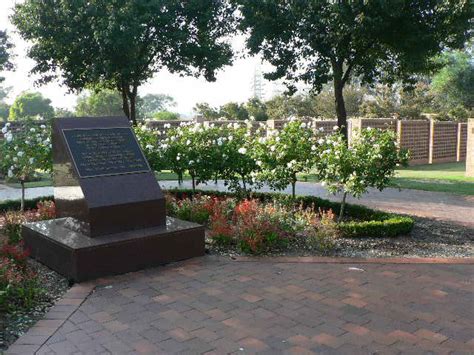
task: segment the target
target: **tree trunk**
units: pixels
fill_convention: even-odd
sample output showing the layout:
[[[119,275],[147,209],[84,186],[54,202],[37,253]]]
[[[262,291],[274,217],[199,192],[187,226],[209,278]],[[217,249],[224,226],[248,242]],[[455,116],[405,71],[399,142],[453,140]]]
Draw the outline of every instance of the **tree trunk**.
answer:
[[[193,175],[191,175],[192,179],[192,188],[193,192],[195,192],[196,186],[195,180],[195,176]]]
[[[343,194],[343,198],[341,204],[340,211],[338,219],[338,222],[341,222],[344,214],[344,211],[346,202],[347,192],[344,192]]]
[[[23,212],[25,209],[25,182],[22,178],[22,180],[20,180],[21,188],[21,203],[20,210]]]
[[[126,85],[122,83],[122,87],[120,89],[122,97],[122,106],[125,116],[130,119],[130,111],[128,98],[127,91],[128,91]]]
[[[243,186],[244,194],[247,194],[247,190],[245,178],[246,177],[242,176],[242,180]]]
[[[344,60],[333,60],[332,63],[334,88],[335,102],[335,106],[337,118],[337,124],[347,141],[348,134],[347,127],[347,114],[343,95],[343,91],[345,83],[348,78],[349,72],[345,73],[348,75],[344,75],[343,66]]]
[[[133,89],[130,93],[129,91],[130,109],[130,116],[129,118],[132,122],[133,126],[136,126],[137,124],[136,113],[136,106],[137,90],[137,86],[134,85]]]
[[[296,194],[296,183],[297,181],[296,174],[294,174],[291,184],[292,186],[292,197],[295,198]]]
[[[347,114],[344,101],[343,92],[344,84],[339,80],[334,79],[334,83],[335,105],[337,117],[337,124],[347,141],[348,136],[347,123]]]

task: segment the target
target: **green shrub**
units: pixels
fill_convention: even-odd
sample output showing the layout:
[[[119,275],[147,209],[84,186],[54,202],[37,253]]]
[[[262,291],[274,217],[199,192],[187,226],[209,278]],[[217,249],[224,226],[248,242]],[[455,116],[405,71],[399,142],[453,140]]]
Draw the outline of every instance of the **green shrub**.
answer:
[[[346,222],[342,222],[337,224],[338,229],[341,237],[394,237],[400,235],[408,234],[413,229],[414,221],[411,217],[375,210],[364,206],[352,204],[347,204],[345,207],[346,215],[353,220]],[[297,196],[293,199],[287,195],[279,193],[271,193],[253,192],[251,196],[263,202],[277,201],[283,204],[301,205],[305,208],[311,207],[320,208],[324,210],[332,209],[335,214],[339,214],[340,207],[340,203],[331,201],[313,196]],[[199,190],[194,193],[189,189],[171,189],[166,192],[180,198],[191,197],[196,194],[203,196],[230,197],[238,197],[237,194],[229,192],[205,190]],[[0,212],[20,208],[20,201],[4,201],[0,206]],[[41,200],[53,200],[52,196],[35,199],[26,201],[26,208],[34,208]],[[172,212],[174,208],[168,200],[167,206],[168,214],[177,216],[176,211]]]
[[[1,202],[0,203],[0,213],[2,213],[11,210],[19,210],[21,205],[21,201],[19,200],[6,200]],[[41,197],[33,199],[25,200],[25,209],[32,209],[36,208],[39,202],[47,200],[54,201],[54,197],[52,196],[49,196],[45,197]]]
[[[394,237],[400,235],[408,234],[412,229],[415,221],[410,217],[376,210],[363,206],[351,204],[346,204],[345,209],[345,215],[351,219],[349,222],[341,222],[337,224],[337,228],[341,237]],[[335,214],[339,214],[341,204],[314,196],[297,196],[293,199],[288,195],[277,193],[254,192],[251,197],[264,202],[278,201],[283,204],[291,204],[295,206],[301,205],[304,208],[316,207],[323,210],[327,210],[331,209]],[[229,192],[200,190],[195,192],[201,195],[224,196],[238,196]],[[179,198],[182,196],[193,196],[192,190],[184,189],[173,189],[167,191],[175,195]]]

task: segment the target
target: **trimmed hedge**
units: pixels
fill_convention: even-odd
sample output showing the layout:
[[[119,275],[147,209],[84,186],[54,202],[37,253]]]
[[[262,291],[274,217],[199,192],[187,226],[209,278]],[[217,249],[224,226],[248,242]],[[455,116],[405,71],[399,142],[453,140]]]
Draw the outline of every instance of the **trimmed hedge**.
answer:
[[[375,210],[364,206],[351,204],[346,204],[345,211],[345,215],[356,220],[338,223],[338,228],[342,237],[394,237],[401,235],[408,234],[413,228],[414,222],[413,218],[407,216]],[[310,207],[314,205],[317,208],[328,209],[332,209],[334,213],[338,214],[340,209],[340,203],[331,201],[313,196],[298,196],[293,200],[289,195],[278,193],[253,192],[252,197],[260,200],[263,202],[278,201],[296,204],[297,205],[301,204],[305,207]],[[180,198],[184,196],[190,197],[194,194],[221,196],[230,196],[237,197],[236,193],[208,190],[196,190],[195,194],[191,189],[172,189],[166,191]],[[0,213],[9,210],[20,208],[20,200],[12,200],[0,203]],[[25,209],[35,208],[38,202],[45,200],[53,200],[53,196],[48,196],[25,201]]]
[[[351,204],[346,204],[345,211],[345,215],[356,220],[338,223],[338,228],[342,237],[395,237],[399,235],[407,234],[412,230],[414,223],[413,218],[392,213],[384,212],[372,209],[364,206]],[[298,205],[302,204],[305,207],[310,207],[314,205],[317,208],[328,209],[332,209],[334,213],[339,214],[341,204],[314,196],[296,196],[294,200],[289,195],[278,193],[253,192],[251,196],[264,202],[276,201],[289,202]],[[196,190],[195,194],[219,196],[230,196],[237,197],[236,193],[208,190]],[[194,194],[192,190],[184,189],[172,189],[166,191],[175,195],[179,198],[186,196],[190,197]]]
[[[0,203],[0,213],[3,213],[10,210],[19,210],[21,206],[21,201],[19,200],[6,200],[1,202]],[[38,203],[38,202],[48,200],[54,200],[54,196],[43,196],[45,197],[41,197],[33,199],[29,199],[25,200],[25,208],[26,210],[31,209],[35,209]]]

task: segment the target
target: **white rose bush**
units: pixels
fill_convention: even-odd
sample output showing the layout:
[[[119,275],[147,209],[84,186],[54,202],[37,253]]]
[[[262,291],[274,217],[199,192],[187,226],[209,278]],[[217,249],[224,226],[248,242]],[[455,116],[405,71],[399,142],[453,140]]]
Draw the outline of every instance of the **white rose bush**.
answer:
[[[326,137],[320,146],[320,156],[315,165],[318,177],[322,184],[332,193],[342,193],[342,198],[339,216],[339,222],[343,217],[347,194],[349,194],[357,198],[366,193],[369,187],[376,188],[382,190],[389,184],[390,180],[395,174],[395,170],[398,165],[406,165],[408,161],[408,152],[398,149],[394,132],[368,128],[355,133],[350,145],[348,145],[342,134],[337,131]]]
[[[295,197],[295,190],[298,174],[303,173],[309,173],[319,158],[319,146],[323,142],[321,132],[314,130],[312,122],[305,122],[298,120],[292,120],[284,124],[281,130],[275,130],[269,131],[268,137],[260,137],[255,145],[255,152],[257,159],[257,164],[261,169],[259,175],[259,179],[267,183],[272,189],[281,190],[285,189],[288,185],[292,185],[292,196]]]
[[[22,188],[21,209],[23,212],[25,204],[25,183],[36,177],[41,173],[46,173],[52,171],[52,161],[51,130],[49,124],[35,124],[27,121],[18,132],[12,132],[10,123],[7,123],[1,130],[4,139],[0,141],[0,151],[2,158],[0,161],[0,168],[3,174],[11,179],[15,179],[20,182]]]

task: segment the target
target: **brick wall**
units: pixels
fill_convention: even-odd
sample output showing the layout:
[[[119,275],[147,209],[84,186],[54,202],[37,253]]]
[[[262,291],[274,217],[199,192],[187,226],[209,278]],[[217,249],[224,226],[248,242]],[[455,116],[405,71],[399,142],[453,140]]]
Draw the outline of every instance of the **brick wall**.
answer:
[[[458,126],[458,131],[457,160],[458,162],[467,160],[466,159],[467,145],[467,134],[468,130],[467,123],[459,123]]]

